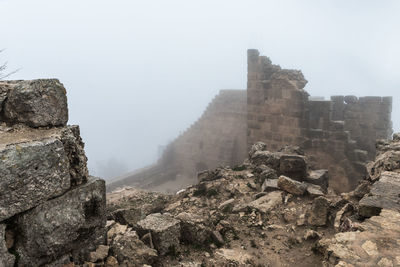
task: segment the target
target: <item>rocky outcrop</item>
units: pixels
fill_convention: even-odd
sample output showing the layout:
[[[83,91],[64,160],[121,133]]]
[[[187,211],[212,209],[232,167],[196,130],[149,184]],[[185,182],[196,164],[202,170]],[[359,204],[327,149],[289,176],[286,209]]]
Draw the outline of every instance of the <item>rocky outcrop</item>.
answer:
[[[98,246],[106,243],[106,216],[105,181],[98,178],[89,178],[84,149],[78,126],[67,126],[68,114],[66,90],[58,80],[33,80],[31,81],[16,81],[0,82],[2,109],[0,113],[0,155],[2,160],[0,164],[0,246],[0,266],[59,266],[71,262],[83,263]]]

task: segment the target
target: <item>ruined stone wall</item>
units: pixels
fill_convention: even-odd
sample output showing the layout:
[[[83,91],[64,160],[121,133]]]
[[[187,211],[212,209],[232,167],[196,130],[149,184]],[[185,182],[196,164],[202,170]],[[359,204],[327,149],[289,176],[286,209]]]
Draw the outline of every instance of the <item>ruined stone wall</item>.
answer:
[[[266,57],[260,56],[258,50],[248,50],[248,78],[247,101],[247,121],[248,125],[247,138],[248,148],[257,141],[261,141],[265,142],[269,150],[276,150],[286,144],[293,145],[297,145],[302,144],[305,140],[305,132],[301,129],[307,129],[307,115],[305,106],[307,101],[308,95],[303,89],[307,82],[300,71],[284,70],[276,65],[272,65],[271,61]]]
[[[158,163],[142,172],[124,178],[107,185],[108,191],[126,185],[130,185],[139,186],[143,188],[149,188],[158,189],[157,185],[167,181],[176,180],[172,190],[196,183],[197,172],[202,170],[211,169],[221,165],[226,165],[233,166],[240,163],[246,158],[247,152],[246,133],[247,129],[246,116],[246,90],[221,90],[217,96],[212,100],[200,118],[168,145]]]
[[[96,249],[97,245],[104,244],[106,239],[105,232],[105,182],[101,179],[90,177],[87,170],[85,153],[78,126],[67,126],[68,114],[66,90],[58,80],[34,80],[32,81],[0,81],[0,233],[0,266],[8,267],[21,266],[60,266],[72,260],[76,263],[81,263],[88,258],[89,252]]]
[[[308,99],[308,94],[303,89],[307,82],[299,70],[283,70],[279,66],[273,65],[267,57],[260,56],[258,50],[248,50],[248,96],[247,100],[248,120],[248,148],[257,141],[265,142],[269,150],[276,150],[285,145],[298,145],[308,152],[313,167],[329,169],[331,176],[331,183],[336,190],[343,191],[351,190],[365,173],[365,161],[375,158],[375,139],[389,138],[392,132],[391,115],[391,97],[373,97],[335,96],[329,101]]]

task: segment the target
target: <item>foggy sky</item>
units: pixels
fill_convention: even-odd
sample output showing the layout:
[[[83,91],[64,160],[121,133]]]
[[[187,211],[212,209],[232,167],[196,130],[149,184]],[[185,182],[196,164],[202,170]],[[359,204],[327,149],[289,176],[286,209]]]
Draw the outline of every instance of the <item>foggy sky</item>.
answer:
[[[0,0],[0,48],[6,49],[0,56],[0,62],[9,61],[9,70],[23,68],[11,79],[59,78],[67,89],[70,119],[68,124],[79,124],[89,160],[91,174],[108,176],[113,167],[123,172],[141,167],[156,161],[158,145],[165,145],[197,119],[219,89],[245,89],[247,68],[246,52],[248,48],[256,48],[274,62],[285,68],[301,69],[309,82],[305,88],[311,95],[324,96],[347,94],[363,95],[394,96],[392,119],[396,131],[400,130],[400,52],[400,1],[332,0],[255,1],[215,0],[211,1],[169,0],[150,1],[124,0],[105,1],[101,0]]]

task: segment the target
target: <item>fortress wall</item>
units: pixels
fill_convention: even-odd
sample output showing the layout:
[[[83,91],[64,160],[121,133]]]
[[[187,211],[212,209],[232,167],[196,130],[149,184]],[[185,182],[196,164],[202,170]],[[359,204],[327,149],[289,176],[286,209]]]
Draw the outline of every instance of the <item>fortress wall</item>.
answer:
[[[266,57],[260,56],[258,50],[248,50],[248,78],[247,101],[247,119],[248,127],[247,138],[248,148],[257,141],[261,141],[265,142],[269,150],[276,150],[286,144],[297,145],[305,142],[305,133],[304,129],[308,129],[307,112],[305,107],[308,95],[303,89],[307,81],[304,78],[300,71],[292,70],[283,70],[278,66],[272,65],[270,60]]]

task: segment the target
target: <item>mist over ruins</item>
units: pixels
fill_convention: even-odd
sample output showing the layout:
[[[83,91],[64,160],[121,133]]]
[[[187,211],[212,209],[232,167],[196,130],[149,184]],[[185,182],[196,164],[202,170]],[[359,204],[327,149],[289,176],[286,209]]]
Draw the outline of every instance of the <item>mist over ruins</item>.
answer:
[[[400,177],[399,88],[400,2],[393,0],[381,1],[294,1],[290,0],[236,1],[156,1],[0,0],[0,26],[2,35],[0,53],[0,267],[358,267],[400,267]]]

